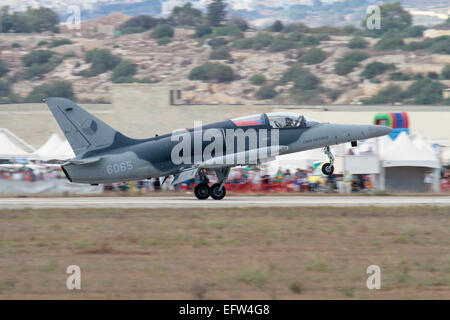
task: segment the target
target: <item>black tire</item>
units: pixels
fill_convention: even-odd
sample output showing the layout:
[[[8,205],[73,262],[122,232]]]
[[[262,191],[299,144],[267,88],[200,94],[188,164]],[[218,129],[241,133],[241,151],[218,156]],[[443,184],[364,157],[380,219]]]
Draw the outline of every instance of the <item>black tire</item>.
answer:
[[[207,183],[200,183],[195,187],[194,192],[195,196],[200,200],[204,200],[208,198],[210,194],[210,189]]]
[[[226,191],[225,186],[222,186],[221,190],[220,188],[220,184],[218,183],[214,184],[213,184],[210,189],[210,196],[215,200],[220,200],[224,198],[226,194]]]
[[[334,166],[330,165],[330,163],[325,163],[325,165],[324,163],[322,167],[321,170],[322,168],[322,173],[325,175],[332,175],[334,171]]]

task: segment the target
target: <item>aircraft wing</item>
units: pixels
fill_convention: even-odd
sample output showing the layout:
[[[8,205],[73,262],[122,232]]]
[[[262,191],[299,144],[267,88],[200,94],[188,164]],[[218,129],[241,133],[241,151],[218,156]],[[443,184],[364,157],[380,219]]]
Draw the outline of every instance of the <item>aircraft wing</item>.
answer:
[[[217,157],[212,158],[205,161],[199,164],[199,168],[208,169],[217,169],[237,166],[244,165],[257,164],[265,161],[271,158],[274,158],[282,152],[289,148],[286,146],[270,146],[272,147],[267,147],[249,150]]]
[[[193,178],[197,175],[199,169],[219,169],[233,167],[243,165],[257,164],[274,158],[282,152],[289,148],[286,146],[273,146],[250,150],[249,150],[212,158],[197,164],[195,164],[188,168],[176,174],[172,182],[172,186]]]

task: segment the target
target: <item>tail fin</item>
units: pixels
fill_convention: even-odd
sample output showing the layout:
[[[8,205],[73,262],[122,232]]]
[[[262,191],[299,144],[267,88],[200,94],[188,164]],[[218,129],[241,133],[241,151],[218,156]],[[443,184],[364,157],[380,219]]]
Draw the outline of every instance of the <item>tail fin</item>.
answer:
[[[87,152],[99,149],[107,148],[113,145],[117,137],[128,139],[117,131],[96,117],[74,103],[64,98],[47,98],[46,102],[77,157],[81,156]],[[125,139],[119,139],[123,141]]]

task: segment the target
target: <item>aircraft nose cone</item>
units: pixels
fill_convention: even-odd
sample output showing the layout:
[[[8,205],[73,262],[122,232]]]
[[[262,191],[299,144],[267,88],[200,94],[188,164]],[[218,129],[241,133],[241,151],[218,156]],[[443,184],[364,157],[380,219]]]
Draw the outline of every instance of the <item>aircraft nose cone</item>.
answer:
[[[373,137],[383,136],[391,133],[392,132],[392,128],[386,126],[380,125],[373,125],[369,126],[369,135]]]

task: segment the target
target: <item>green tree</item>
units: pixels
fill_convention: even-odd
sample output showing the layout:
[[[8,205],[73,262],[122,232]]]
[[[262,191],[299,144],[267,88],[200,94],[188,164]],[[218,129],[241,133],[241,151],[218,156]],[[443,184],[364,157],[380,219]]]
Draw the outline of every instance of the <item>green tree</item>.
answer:
[[[35,77],[41,77],[52,70],[58,65],[62,62],[62,58],[53,52],[48,50],[36,50],[27,54],[21,58],[23,63],[26,68],[26,72],[25,76],[27,79],[31,79]]]
[[[291,92],[291,93],[295,93],[299,91],[303,91],[316,89],[320,83],[320,80],[309,71],[308,69],[304,68],[300,65],[295,65],[284,72],[280,81],[282,83],[286,83],[291,81],[295,82]]]
[[[358,66],[359,66],[359,62],[360,62],[368,58],[368,55],[362,52],[356,51],[349,53],[345,55],[340,59],[339,59],[335,65],[335,70],[338,75],[345,75],[351,72]]]
[[[224,60],[232,58],[227,47],[220,47],[215,49],[210,53],[209,58],[211,60]]]
[[[174,7],[168,21],[172,21],[174,25],[181,26],[195,26],[201,24],[203,19],[203,16],[201,11],[193,7],[191,3],[189,2],[181,6],[176,6]]]
[[[266,79],[264,75],[260,74],[256,74],[251,77],[250,78],[250,82],[254,85],[260,85],[265,83],[266,81]]]
[[[151,34],[152,38],[157,38],[155,39],[164,38],[172,38],[174,35],[174,29],[169,25],[165,24],[161,24],[161,25],[156,26],[153,30]]]
[[[61,97],[66,98],[71,100],[75,100],[75,95],[73,91],[72,84],[66,81],[57,81],[51,84],[45,84],[35,87],[29,94],[25,100],[28,102],[42,102],[42,98],[43,99],[50,97]]]
[[[403,30],[412,25],[412,16],[408,11],[404,10],[400,2],[396,2],[394,3],[385,3],[380,6],[381,22],[381,28],[371,30],[367,29],[367,21],[371,15],[367,15],[362,23],[362,27],[366,30],[367,34],[374,36],[379,36],[385,33],[393,30],[398,31]]]
[[[409,86],[405,93],[406,97],[411,98],[415,104],[437,104],[441,102],[443,98],[443,86],[440,82],[432,80],[428,78],[417,80]]]
[[[450,80],[450,65],[446,65],[442,71],[441,75],[443,79],[448,80]]]
[[[297,43],[294,41],[282,38],[283,37],[276,37],[272,42],[269,48],[269,51],[272,52],[279,52],[284,51],[295,48],[297,47]]]
[[[92,64],[89,69],[82,74],[89,77],[98,75],[113,69],[121,62],[121,58],[112,54],[109,50],[105,49],[95,49],[88,51],[85,55],[85,61]]]
[[[365,69],[361,74],[361,76],[365,77],[367,79],[371,79],[377,76],[378,75],[382,74],[388,70],[393,69],[395,69],[395,66],[391,64],[386,64],[379,62],[373,62],[369,64],[368,64]]]
[[[215,49],[219,48],[220,47],[226,46],[229,42],[228,40],[224,38],[218,37],[219,38],[215,38],[208,41],[208,45]]]
[[[9,72],[9,70],[7,65],[5,61],[0,59],[0,78],[2,77]]]
[[[10,84],[9,81],[1,80],[0,81],[0,97],[7,97],[11,92]]]
[[[42,7],[34,9],[29,7],[25,13],[30,24],[31,24],[31,28],[32,32],[38,32],[38,33],[46,31],[59,32],[58,23],[59,25],[59,17],[57,13],[52,10],[48,8]]]
[[[351,39],[347,45],[347,47],[351,48],[352,49],[360,49],[367,48],[369,44],[364,38],[360,37],[355,37]]]
[[[320,42],[316,37],[312,36],[305,36],[307,37],[302,37],[301,41],[303,46],[314,46],[319,44]]]
[[[320,63],[324,61],[327,57],[327,55],[323,50],[316,48],[312,48],[303,55],[301,56],[300,61],[301,62],[311,65]]]
[[[138,33],[147,31],[154,27],[158,24],[159,20],[152,17],[148,15],[140,15],[133,17],[123,23],[119,26],[119,30],[120,30],[122,34]]]
[[[237,27],[242,31],[246,31],[249,27],[248,23],[247,22],[243,17],[235,15],[234,15],[229,19],[228,23],[229,25],[233,25]]]
[[[256,98],[259,100],[265,100],[274,98],[277,94],[277,92],[273,86],[271,85],[263,85],[265,86],[261,86],[256,92]]]
[[[207,16],[208,24],[211,26],[219,26],[225,21],[226,15],[226,3],[222,0],[213,0],[208,4],[207,9]]]
[[[196,37],[201,38],[206,35],[212,34],[213,33],[213,29],[211,27],[207,26],[199,26],[196,28],[195,35]]]
[[[234,80],[234,72],[229,66],[218,63],[212,63],[208,62],[191,70],[189,77],[190,80],[217,81],[215,82],[229,82]]]
[[[122,60],[113,70],[112,77],[112,81],[115,83],[124,83],[133,82],[133,77],[136,73],[136,65],[131,62],[127,60]]]
[[[381,37],[381,38],[375,45],[375,49],[380,50],[391,50],[402,49],[404,46],[404,41],[402,37],[395,32],[389,32],[391,33],[387,33]]]
[[[365,104],[384,104],[389,103],[393,104],[394,103],[400,102],[404,99],[404,95],[402,90],[399,86],[390,84],[386,87],[382,89],[376,94],[370,98],[362,101]]]
[[[276,20],[270,28],[270,31],[275,32],[280,32],[282,31],[284,27],[283,23],[279,20]]]

